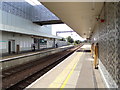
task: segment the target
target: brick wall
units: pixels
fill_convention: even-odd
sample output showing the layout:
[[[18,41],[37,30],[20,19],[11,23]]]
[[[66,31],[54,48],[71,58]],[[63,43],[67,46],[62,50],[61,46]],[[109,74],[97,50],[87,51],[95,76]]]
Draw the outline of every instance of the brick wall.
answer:
[[[98,21],[93,34],[92,38],[92,42],[98,42],[99,46],[99,58],[107,71],[108,71],[109,74],[115,82],[116,82],[117,86],[113,85],[113,82],[110,82],[113,80],[108,80],[108,82],[111,88],[112,87],[118,87],[116,86],[120,87],[120,2],[108,2],[104,4],[104,7],[101,13],[100,18],[105,19],[105,22],[101,23],[102,22]],[[107,75],[106,77],[108,77]]]

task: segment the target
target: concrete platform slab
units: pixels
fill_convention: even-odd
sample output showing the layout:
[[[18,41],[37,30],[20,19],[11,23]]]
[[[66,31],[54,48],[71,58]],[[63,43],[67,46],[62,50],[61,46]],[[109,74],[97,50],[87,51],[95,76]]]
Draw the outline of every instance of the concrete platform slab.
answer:
[[[67,58],[62,62],[51,70],[46,74],[44,75],[36,81],[27,87],[28,88],[63,88],[61,89],[68,88],[89,88],[104,87],[103,82],[102,84],[102,79],[99,72],[94,70],[93,65],[93,60],[91,56],[90,52],[75,52]],[[91,49],[90,48],[87,44],[87,48],[84,46],[81,48],[87,49]],[[95,86],[98,85],[100,86]]]

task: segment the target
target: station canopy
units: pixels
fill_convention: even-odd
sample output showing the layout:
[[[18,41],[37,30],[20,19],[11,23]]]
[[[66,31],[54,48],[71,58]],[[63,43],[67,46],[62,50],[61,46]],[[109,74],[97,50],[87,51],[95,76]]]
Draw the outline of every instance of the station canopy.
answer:
[[[100,14],[104,4],[103,2],[40,2],[46,7],[53,13],[61,20],[75,31],[81,36],[84,38],[90,38],[91,35],[95,27],[97,22],[97,18],[98,18]],[[40,1],[42,0],[38,0]]]

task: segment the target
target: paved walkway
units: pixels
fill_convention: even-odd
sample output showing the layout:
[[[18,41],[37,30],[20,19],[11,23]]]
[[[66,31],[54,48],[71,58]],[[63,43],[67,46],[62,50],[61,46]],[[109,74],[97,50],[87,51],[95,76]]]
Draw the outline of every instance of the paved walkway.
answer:
[[[101,76],[98,70],[95,70],[93,67],[93,60],[91,56],[90,52],[81,52],[79,51],[72,54],[72,55],[67,58],[61,63],[44,75],[37,80],[26,88],[103,88],[105,87],[102,80]],[[84,49],[90,49],[90,46],[89,45],[85,45],[81,48]]]
[[[59,48],[60,49],[70,47],[74,46],[72,45],[66,45],[68,46],[63,46],[56,48],[45,48],[40,50],[32,51],[20,52],[18,55],[17,53],[9,54],[5,56],[0,57],[1,60],[6,59],[17,57],[31,54],[34,54],[47,51],[50,50],[58,49]]]

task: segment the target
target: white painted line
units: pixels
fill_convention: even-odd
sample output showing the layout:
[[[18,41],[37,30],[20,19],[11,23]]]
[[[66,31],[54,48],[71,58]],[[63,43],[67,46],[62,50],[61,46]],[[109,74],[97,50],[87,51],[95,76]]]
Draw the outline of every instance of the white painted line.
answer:
[[[47,52],[52,51],[56,49],[60,49],[70,47],[74,46],[72,45],[68,45],[70,46],[65,46],[57,48],[44,51],[34,53],[30,54],[22,55],[23,56],[18,56],[10,58],[0,60],[0,62],[7,61],[12,59],[23,58],[21,57],[26,57],[38,54]]]
[[[108,83],[107,82],[107,81],[101,69],[101,67],[99,67],[99,70],[101,74],[104,81],[107,88],[110,88]]]
[[[64,63],[66,59],[68,59],[72,57],[72,55],[73,55],[77,52],[75,52],[72,54],[63,61],[57,65],[49,71],[42,76],[31,84],[27,87],[24,89],[30,88],[41,79],[45,77],[47,75],[54,70],[59,66]]]
[[[117,84],[116,83],[111,76],[104,66],[100,60],[99,60],[101,68],[100,66],[99,69],[99,70],[101,74],[105,84],[107,88],[118,88]],[[108,79],[107,81],[107,77],[105,77],[105,74],[110,77],[109,78],[109,80]],[[109,81],[110,80],[111,81],[113,86],[112,87],[109,83]],[[104,67],[102,68],[106,70],[105,71],[103,72],[101,67]],[[104,74],[104,72],[106,73]]]

